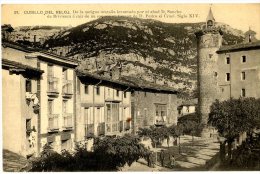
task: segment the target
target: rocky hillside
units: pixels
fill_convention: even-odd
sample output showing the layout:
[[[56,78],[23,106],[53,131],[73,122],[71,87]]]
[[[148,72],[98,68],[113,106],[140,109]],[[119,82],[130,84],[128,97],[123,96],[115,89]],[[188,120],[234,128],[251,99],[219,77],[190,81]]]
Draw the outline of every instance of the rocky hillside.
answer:
[[[56,53],[70,56],[71,58],[81,60],[81,69],[85,69],[91,72],[99,70],[105,67],[109,64],[115,64],[119,61],[123,64],[122,73],[124,75],[139,77],[152,82],[173,87],[178,90],[190,95],[196,87],[196,40],[194,32],[199,29],[205,23],[164,23],[159,21],[125,17],[103,17],[98,19],[58,33],[44,43],[44,47]],[[229,25],[219,23],[217,27],[221,27],[224,33],[224,39],[223,44],[234,44],[243,40],[243,34],[240,30],[232,29]]]

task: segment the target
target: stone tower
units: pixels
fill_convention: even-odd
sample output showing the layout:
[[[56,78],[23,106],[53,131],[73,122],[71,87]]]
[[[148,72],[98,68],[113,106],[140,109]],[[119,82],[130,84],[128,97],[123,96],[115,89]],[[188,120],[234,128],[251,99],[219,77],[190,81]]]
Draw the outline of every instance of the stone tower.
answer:
[[[198,105],[198,109],[201,121],[202,124],[206,127],[208,119],[208,115],[210,111],[210,107],[213,102],[217,99],[218,92],[217,81],[218,74],[217,69],[217,62],[218,56],[216,52],[220,47],[222,43],[222,34],[221,30],[216,28],[215,24],[215,20],[213,16],[212,10],[210,9],[205,25],[203,25],[202,29],[195,33],[197,40],[197,52],[198,82],[199,100]]]

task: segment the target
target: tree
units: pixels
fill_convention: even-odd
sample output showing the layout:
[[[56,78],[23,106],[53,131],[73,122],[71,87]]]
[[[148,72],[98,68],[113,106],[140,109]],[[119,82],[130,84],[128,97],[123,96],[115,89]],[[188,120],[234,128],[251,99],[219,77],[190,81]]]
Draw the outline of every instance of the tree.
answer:
[[[180,137],[183,133],[183,125],[181,124],[177,124],[179,125],[173,125],[168,128],[170,136],[171,136],[176,139],[177,138],[179,138],[179,153],[181,153]]]
[[[138,137],[130,135],[124,135],[126,136],[113,138],[107,137],[106,137],[102,139],[99,138],[95,139],[94,146],[94,150],[97,154],[104,155],[107,157],[111,158],[110,164],[112,165],[114,164],[116,168],[121,167],[122,167],[126,164],[130,165],[135,161],[142,157],[146,157],[147,153],[148,153],[148,149],[145,148],[143,144],[140,143],[140,139]]]
[[[230,160],[231,158],[231,147],[232,143],[236,137],[238,137],[240,133],[247,132],[252,132],[252,131],[256,126],[255,121],[258,120],[260,114],[259,109],[259,100],[257,100],[253,98],[243,98],[235,99],[231,99],[226,101],[221,102],[217,100],[213,103],[210,109],[210,111],[208,123],[215,127],[217,129],[221,136],[223,136],[228,144],[228,155]]]
[[[50,146],[44,146],[43,151],[39,157],[35,159],[32,163],[32,167],[30,171],[115,171],[122,167],[126,164],[131,165],[135,161],[142,157],[147,156],[148,151],[140,141],[139,137],[128,135],[121,137],[112,137],[96,138],[94,144],[94,151],[90,152],[83,146],[77,145],[74,153],[72,154],[65,150],[60,153],[54,152]]]
[[[163,140],[168,139],[170,135],[167,127],[165,126],[158,127],[154,126],[150,126],[150,128],[139,128],[139,131],[138,129],[137,134],[141,137],[149,137],[151,140],[154,147],[158,146],[157,145],[157,144],[161,144]]]

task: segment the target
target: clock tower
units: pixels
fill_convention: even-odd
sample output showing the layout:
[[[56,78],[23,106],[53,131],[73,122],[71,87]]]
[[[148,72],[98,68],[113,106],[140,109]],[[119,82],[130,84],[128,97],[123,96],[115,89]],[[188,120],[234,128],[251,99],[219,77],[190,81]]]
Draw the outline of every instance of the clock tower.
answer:
[[[202,29],[195,33],[197,40],[197,63],[198,85],[198,91],[199,95],[198,104],[198,111],[200,118],[201,123],[204,127],[202,134],[202,136],[209,136],[210,131],[209,130],[210,126],[207,125],[209,112],[210,112],[210,107],[213,102],[217,99],[218,91],[217,80],[218,76],[217,67],[217,62],[218,56],[216,52],[220,47],[222,43],[222,34],[221,30],[216,28],[215,21],[211,8],[210,7],[209,13],[207,17],[205,25],[203,25]]]

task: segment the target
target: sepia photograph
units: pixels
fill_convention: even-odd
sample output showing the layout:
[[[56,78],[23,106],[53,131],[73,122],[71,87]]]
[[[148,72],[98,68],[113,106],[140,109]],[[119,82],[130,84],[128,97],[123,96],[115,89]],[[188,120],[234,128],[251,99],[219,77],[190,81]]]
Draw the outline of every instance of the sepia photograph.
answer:
[[[102,3],[76,4],[62,4],[1,4],[2,124],[2,172],[134,172],[219,171],[260,171],[260,3],[201,3],[193,4],[189,3],[109,4]]]

